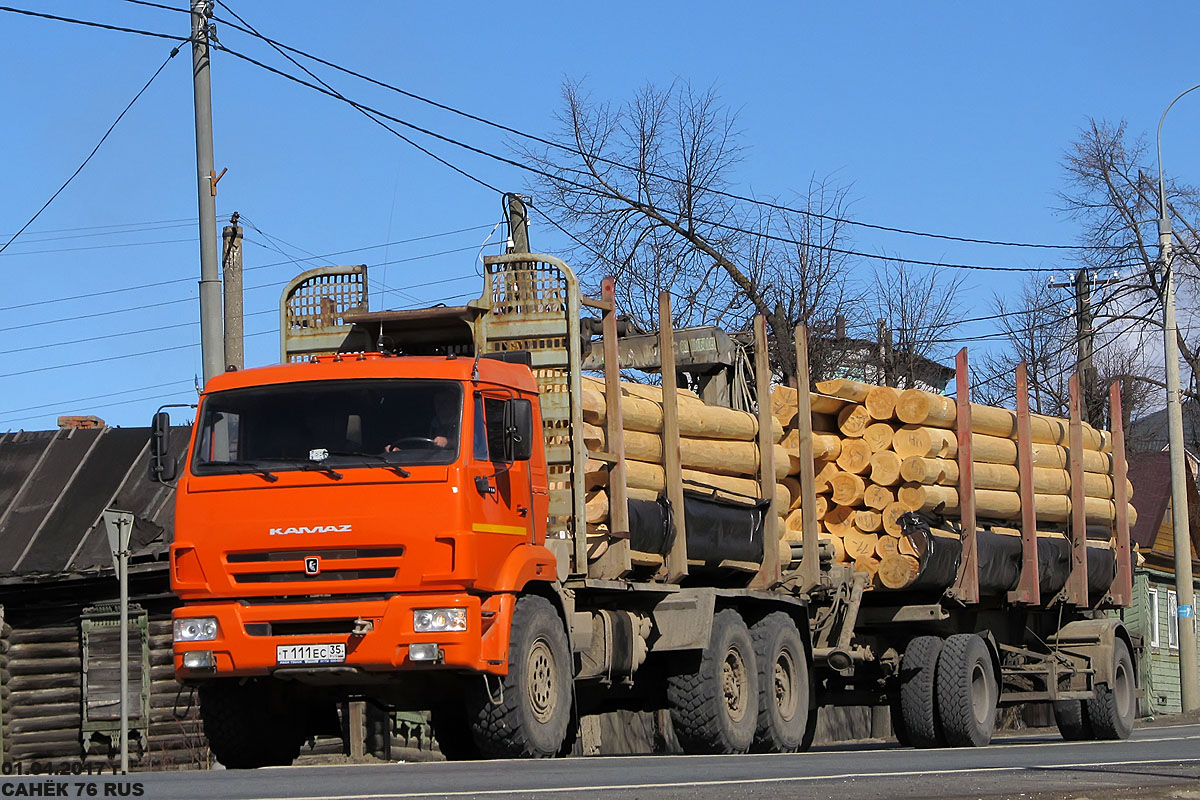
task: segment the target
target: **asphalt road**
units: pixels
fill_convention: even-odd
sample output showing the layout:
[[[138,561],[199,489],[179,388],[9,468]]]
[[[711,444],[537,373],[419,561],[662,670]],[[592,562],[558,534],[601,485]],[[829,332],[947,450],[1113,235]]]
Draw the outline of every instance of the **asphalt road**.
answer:
[[[1140,729],[1126,742],[1067,743],[1054,734],[1000,738],[987,748],[916,750],[885,744],[820,749],[797,755],[691,756],[640,756],[556,760],[287,767],[244,772],[228,771],[136,774],[128,779],[100,779],[102,783],[140,782],[143,797],[153,800],[360,800],[399,800],[428,797],[469,798],[602,798],[609,800],[696,798],[856,798],[1102,797],[1108,800],[1125,797],[1200,798],[1200,724]],[[131,796],[128,785],[116,790],[101,788],[98,796]]]

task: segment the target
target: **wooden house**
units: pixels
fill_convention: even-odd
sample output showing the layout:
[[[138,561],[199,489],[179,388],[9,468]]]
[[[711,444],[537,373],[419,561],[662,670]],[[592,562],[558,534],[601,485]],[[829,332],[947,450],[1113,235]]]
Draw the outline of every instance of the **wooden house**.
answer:
[[[1169,452],[1132,453],[1129,458],[1129,477],[1134,486],[1133,503],[1139,513],[1130,537],[1137,547],[1137,565],[1134,572],[1134,604],[1122,613],[1131,632],[1141,637],[1144,648],[1140,666],[1140,683],[1145,689],[1141,714],[1179,713],[1181,709],[1180,686],[1180,660],[1174,559],[1173,514],[1171,499]],[[1187,480],[1188,514],[1195,591],[1200,594],[1200,498],[1197,492],[1195,462],[1190,459]],[[1183,624],[1189,624],[1194,620],[1184,619]],[[1200,651],[1192,657],[1200,658]]]

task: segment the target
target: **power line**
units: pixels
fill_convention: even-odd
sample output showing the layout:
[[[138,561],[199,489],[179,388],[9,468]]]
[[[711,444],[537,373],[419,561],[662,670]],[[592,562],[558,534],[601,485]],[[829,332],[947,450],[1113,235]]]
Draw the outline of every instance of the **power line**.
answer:
[[[0,253],[4,252],[49,206],[84,168],[98,151],[117,125],[163,70],[169,61],[177,55],[180,47],[175,47],[146,83],[128,103],[109,127],[88,155],[79,166],[42,206],[0,249]],[[1,6],[0,10],[13,10]]]
[[[0,417],[5,417],[11,414],[84,402],[116,396],[163,388],[185,382],[191,384],[191,381],[177,380],[124,390],[80,398],[0,411]]]
[[[177,397],[182,393],[177,391],[145,397],[136,398],[93,406],[87,409],[91,411],[126,405],[153,400],[165,399]],[[45,416],[48,412],[44,412],[39,414],[30,415],[23,417],[5,420],[0,420],[0,424],[9,425],[15,422],[20,422]]]
[[[317,92],[345,102],[361,112],[368,112],[433,138],[521,170],[581,189],[590,190],[587,186],[491,152],[411,123],[375,108],[347,98],[335,91],[317,85],[273,67],[223,45],[215,45],[218,49],[246,62]],[[1057,272],[1062,268],[1009,267],[941,262],[880,255],[827,246],[711,221],[704,221],[711,226],[762,238],[823,251],[869,259],[941,268],[1012,273],[1042,273]],[[487,188],[500,192],[495,187],[468,173],[387,126],[383,126],[400,138],[454,170]],[[643,212],[649,210],[663,215],[662,209],[652,205],[635,201],[625,201],[635,209]]]
[[[147,283],[107,290],[93,291],[75,295],[28,302],[0,307],[0,311],[7,311],[81,299],[89,299],[97,297],[175,284],[198,281],[197,275],[183,278]],[[491,227],[485,224],[461,229],[411,238],[383,244],[313,256],[314,259],[325,259],[331,256],[401,245],[473,231]],[[472,245],[464,248],[417,256],[386,263],[401,263],[406,260],[414,260],[465,251],[476,247]],[[302,259],[289,260],[245,267],[244,271],[249,271],[293,264]],[[383,266],[382,262],[373,266]],[[185,300],[169,302],[185,302]]]
[[[295,64],[287,53],[293,53],[314,62],[417,101],[507,133],[590,160],[631,171],[642,171],[650,177],[675,183],[683,183],[680,179],[632,167],[624,163],[543,137],[476,115],[363,74],[265,36],[252,27],[225,3],[217,0],[218,4],[244,24],[242,26],[214,16],[214,20],[259,39],[270,45]],[[717,189],[705,189],[710,193],[731,199],[781,211],[843,224],[894,233],[968,243],[1025,248],[1060,250],[1082,250],[1095,249],[1090,246],[1019,242],[967,237],[922,231],[859,221],[788,206]],[[320,80],[307,69],[296,64],[316,80]]]
[[[92,230],[110,229],[112,228],[166,225],[170,223],[180,223],[184,224],[195,223],[195,218],[181,218],[178,219],[124,223],[118,223],[106,225],[73,227],[54,229],[40,229],[30,232],[31,234],[58,233]],[[11,234],[0,234],[0,236],[8,236]],[[114,233],[121,233],[120,230]]]
[[[33,17],[90,27],[168,40],[183,43],[190,41],[190,37],[185,37],[113,25],[73,18],[4,6],[0,6],[0,11]]]
[[[3,255],[10,258],[37,254],[45,254],[86,251],[102,249],[111,249],[181,243],[196,243],[195,237],[182,239],[141,242],[118,243],[105,245],[97,245],[78,247],[59,248],[42,250],[16,251]]]
[[[146,232],[153,232],[185,227],[196,223],[192,221],[191,223],[183,222],[177,224],[159,225],[130,228],[123,230],[108,230],[89,233],[79,233],[62,236],[54,236],[35,238],[40,232],[27,232],[22,243],[41,243],[110,236],[120,236],[130,234]]]

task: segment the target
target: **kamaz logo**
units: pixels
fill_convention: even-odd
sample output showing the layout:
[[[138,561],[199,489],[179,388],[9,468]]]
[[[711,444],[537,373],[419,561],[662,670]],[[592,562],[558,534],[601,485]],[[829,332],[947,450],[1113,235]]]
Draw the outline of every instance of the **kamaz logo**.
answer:
[[[301,534],[344,532],[352,532],[352,525],[347,524],[345,525],[327,525],[269,528],[269,535],[274,536],[281,536]]]

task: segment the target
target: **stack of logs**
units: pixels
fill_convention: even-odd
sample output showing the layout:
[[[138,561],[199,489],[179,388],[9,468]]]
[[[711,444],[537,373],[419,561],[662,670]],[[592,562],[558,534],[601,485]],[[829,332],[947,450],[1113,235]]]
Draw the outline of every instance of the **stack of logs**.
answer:
[[[814,454],[820,538],[833,544],[835,559],[870,574],[874,586],[901,590],[914,580],[921,564],[915,544],[902,534],[899,517],[910,510],[952,518],[958,517],[957,407],[953,399],[913,389],[902,390],[845,380],[819,382],[813,405]],[[1011,525],[1021,519],[1015,411],[971,404],[972,450],[977,519]],[[1035,512],[1038,524],[1064,525],[1070,518],[1069,423],[1061,418],[1031,415]],[[1111,435],[1084,424],[1082,462],[1085,478],[1086,517],[1088,525],[1110,526],[1115,518]],[[789,433],[781,444],[790,457],[789,484],[798,473],[795,389],[780,387],[773,392],[773,415]],[[798,542],[802,539],[799,503],[794,497],[785,524],[785,539]],[[1136,516],[1130,505],[1130,525]]]
[[[706,404],[694,393],[680,388],[678,398],[681,466],[685,486],[706,487],[749,498],[762,497],[759,482],[758,421],[754,414]],[[663,465],[663,416],[661,387],[622,382],[621,408],[628,495],[630,499],[653,500],[665,491],[665,471]],[[586,463],[586,518],[590,540],[598,544],[607,538],[609,514],[608,464],[594,458]],[[605,387],[602,381],[585,376],[582,396],[585,444],[589,452],[607,452]],[[778,443],[784,439],[783,426],[772,417],[775,450],[777,511],[782,519],[799,495],[799,482],[785,476],[798,472],[799,460]]]

